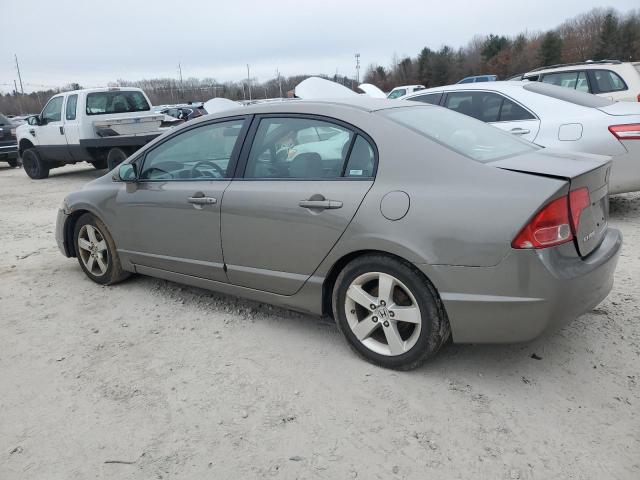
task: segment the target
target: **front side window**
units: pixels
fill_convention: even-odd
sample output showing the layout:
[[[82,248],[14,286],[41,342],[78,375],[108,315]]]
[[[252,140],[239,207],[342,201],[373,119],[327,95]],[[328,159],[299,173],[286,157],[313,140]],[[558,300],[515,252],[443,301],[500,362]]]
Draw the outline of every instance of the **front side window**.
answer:
[[[425,106],[408,107],[388,109],[379,111],[379,113],[404,126],[448,148],[474,160],[484,163],[507,157],[537,150],[539,147],[517,138],[513,135],[469,117],[451,111]]]
[[[406,89],[395,89],[397,90],[393,90],[388,96],[389,99],[393,99],[398,98],[405,95],[406,93]]]
[[[441,99],[443,94],[441,91],[437,93],[433,93],[416,96],[409,98],[408,100],[421,102],[435,105],[439,105]]]
[[[168,140],[152,150],[146,155],[140,176],[141,180],[212,180],[222,178],[227,178],[233,173],[229,171],[229,164],[244,121],[239,119],[215,124],[206,125],[185,131]]]
[[[63,100],[63,96],[59,96],[51,99],[47,104],[43,110],[41,117],[45,124],[48,123],[61,121],[61,116]]]
[[[592,73],[592,77],[595,82],[595,86],[597,90],[597,93],[605,93],[619,91],[623,91],[628,88],[622,78],[614,72],[609,70],[594,70]]]
[[[86,100],[86,115],[92,115],[138,112],[150,110],[150,106],[145,97],[140,91],[134,91],[115,90],[111,91],[88,93]]]
[[[77,95],[75,94],[67,96],[66,110],[66,114],[65,116],[66,120],[76,120]]]
[[[341,126],[321,120],[302,118],[265,118],[260,121],[250,152],[245,172],[245,178],[276,179],[328,179],[340,177],[354,133]]]

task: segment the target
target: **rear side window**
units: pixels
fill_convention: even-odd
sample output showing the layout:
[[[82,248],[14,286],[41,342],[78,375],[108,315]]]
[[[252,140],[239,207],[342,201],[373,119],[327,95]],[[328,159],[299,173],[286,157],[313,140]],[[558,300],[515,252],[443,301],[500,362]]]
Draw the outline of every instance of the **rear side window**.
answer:
[[[93,115],[137,112],[144,111],[149,111],[150,107],[146,99],[142,93],[138,91],[127,91],[118,90],[114,91],[96,92],[87,94],[86,103],[86,115]]]
[[[441,99],[443,94],[441,91],[437,93],[424,94],[422,95],[416,96],[406,99],[408,100],[421,102],[435,105],[439,105]]]
[[[264,179],[329,179],[341,177],[343,169],[354,135],[351,130],[320,119],[276,117],[261,119],[250,152],[245,172],[245,178]],[[360,169],[364,171],[365,167],[355,166],[354,170]]]
[[[375,160],[374,151],[368,141],[358,134],[351,151],[344,173],[344,177],[372,177],[374,172]]]
[[[474,91],[470,92],[448,92],[444,106],[447,108],[472,117],[485,122],[495,122],[499,120],[500,110],[503,98],[502,96],[491,92]]]
[[[69,95],[67,98],[66,108],[66,112],[65,116],[66,120],[76,120],[77,95],[75,94],[72,95]]]
[[[561,72],[546,74],[543,75],[541,82],[572,89],[577,89],[579,82],[581,86],[580,90],[582,90],[584,85],[586,82],[586,74],[582,71],[574,71],[570,72]],[[588,83],[587,85],[587,92],[588,90]]]
[[[396,89],[398,90],[393,90],[388,96],[389,99],[394,99],[405,95],[406,93],[406,89]]]
[[[382,110],[379,113],[436,142],[471,159],[484,163],[507,157],[538,150],[535,145],[517,138],[513,135],[464,115],[460,115],[454,112],[428,106],[417,106]]]
[[[627,86],[620,76],[614,72],[609,70],[593,70],[591,73],[593,81],[595,85],[596,93],[603,93],[627,90]]]
[[[507,98],[504,98],[501,108],[499,121],[514,121],[531,120],[536,118],[532,114],[521,106]]]

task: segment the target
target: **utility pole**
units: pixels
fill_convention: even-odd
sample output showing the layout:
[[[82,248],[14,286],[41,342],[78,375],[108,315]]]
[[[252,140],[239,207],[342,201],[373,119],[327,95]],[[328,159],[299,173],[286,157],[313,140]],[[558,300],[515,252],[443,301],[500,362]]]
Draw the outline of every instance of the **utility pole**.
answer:
[[[252,100],[251,89],[250,69],[249,64],[247,64],[247,65],[247,74],[248,90],[249,100]]]
[[[283,98],[282,87],[280,74],[278,69],[277,72],[276,70],[278,84],[279,88],[279,92],[280,98]]]
[[[20,72],[19,65],[17,57],[17,54],[14,54],[17,72],[19,80],[20,86],[20,88],[21,94],[25,95],[24,94],[23,85]]]
[[[356,83],[359,84],[360,82],[359,78],[360,68],[360,53],[356,53],[355,55],[356,65]]]
[[[178,66],[179,77],[180,85],[180,90],[182,101],[184,101],[184,95],[183,80],[181,67],[181,63],[179,63]]]

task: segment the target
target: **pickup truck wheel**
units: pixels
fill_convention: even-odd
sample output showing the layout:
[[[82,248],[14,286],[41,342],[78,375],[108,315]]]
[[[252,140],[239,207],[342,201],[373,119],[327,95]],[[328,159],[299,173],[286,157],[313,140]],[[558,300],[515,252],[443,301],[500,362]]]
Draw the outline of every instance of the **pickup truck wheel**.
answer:
[[[74,228],[74,246],[80,266],[86,275],[95,282],[104,285],[110,285],[121,281],[131,275],[122,269],[121,264],[114,241],[103,222],[90,213],[86,213],[79,218]]]
[[[105,169],[109,166],[108,165],[107,161],[103,159],[104,160],[100,160],[92,162],[91,163],[94,167],[94,168],[99,170],[104,169]]]
[[[114,147],[109,150],[107,157],[108,170],[113,170],[114,168],[125,160],[126,160],[127,156],[126,152],[120,148]]]
[[[10,167],[14,168],[18,166],[18,160],[16,159],[11,159],[7,161]]]
[[[23,167],[28,176],[33,179],[43,179],[48,177],[50,168],[48,164],[41,159],[35,149],[29,148],[22,153],[22,159]]]

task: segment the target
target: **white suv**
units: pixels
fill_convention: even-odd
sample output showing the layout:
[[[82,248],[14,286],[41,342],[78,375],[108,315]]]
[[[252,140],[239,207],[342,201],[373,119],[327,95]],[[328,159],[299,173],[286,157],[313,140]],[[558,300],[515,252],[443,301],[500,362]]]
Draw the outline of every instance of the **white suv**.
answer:
[[[523,74],[523,80],[539,81],[594,94],[616,101],[627,101],[640,102],[640,62],[622,62],[615,60],[602,60],[542,67]]]

